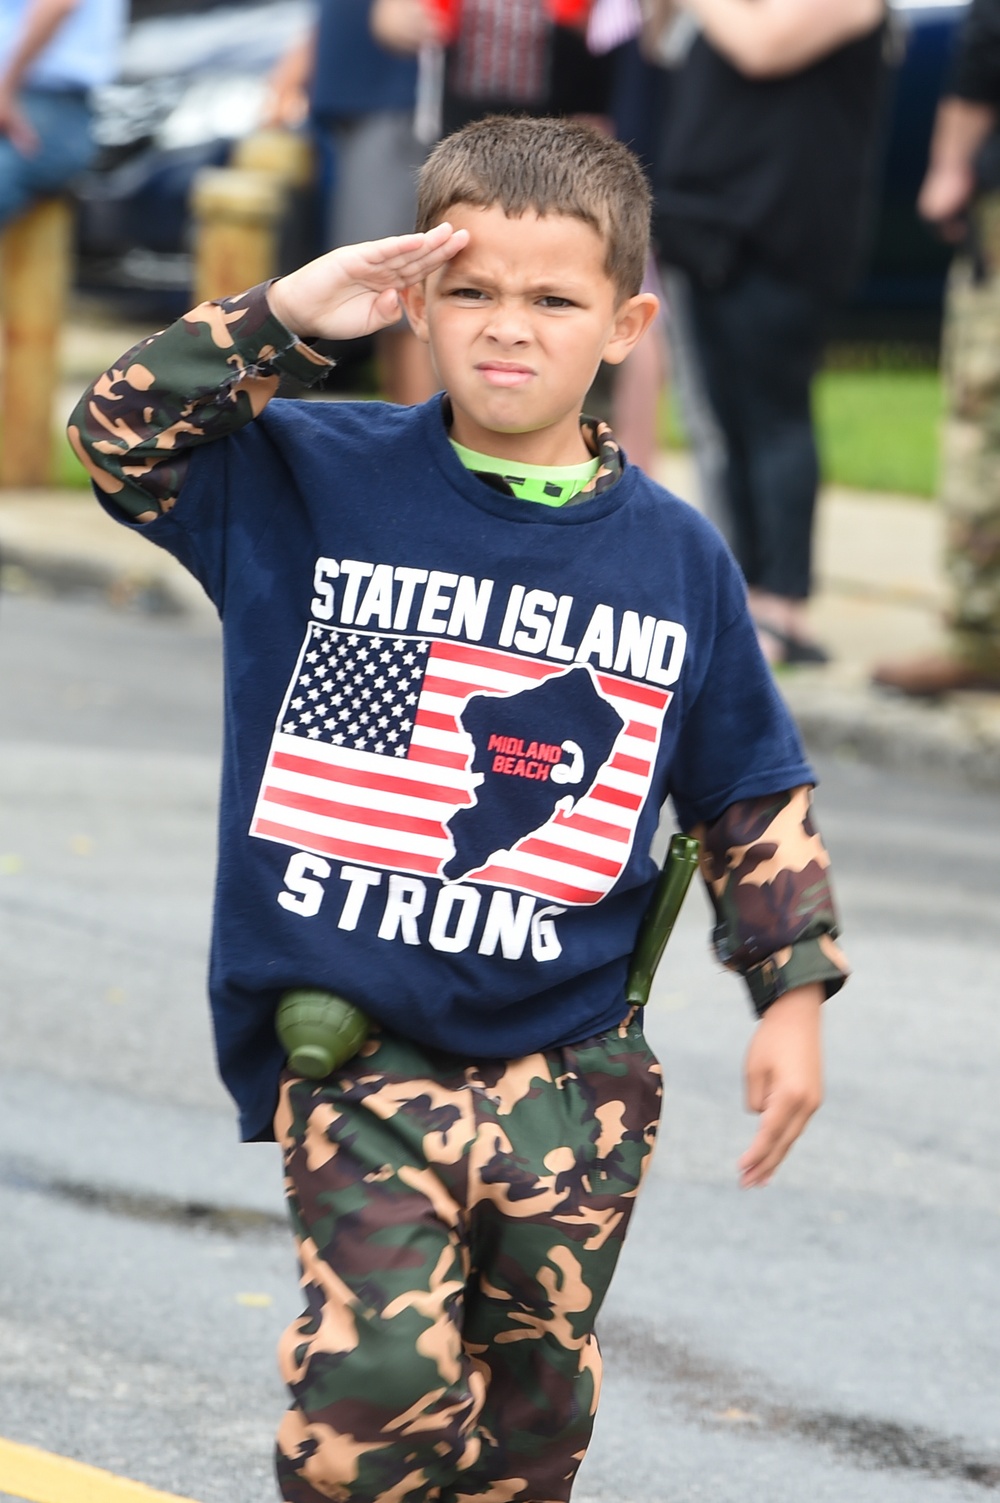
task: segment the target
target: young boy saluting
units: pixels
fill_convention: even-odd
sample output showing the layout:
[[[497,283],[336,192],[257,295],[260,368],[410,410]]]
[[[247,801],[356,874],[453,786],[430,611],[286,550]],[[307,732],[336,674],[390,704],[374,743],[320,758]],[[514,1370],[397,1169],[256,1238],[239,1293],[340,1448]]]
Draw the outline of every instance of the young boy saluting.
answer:
[[[640,167],[622,145],[567,121],[492,118],[441,142],[422,172],[417,235],[337,250],[270,285],[202,306],[130,352],[83,397],[69,431],[112,516],[142,528],[197,575],[224,619],[226,728],[211,996],[221,1074],[239,1105],[243,1137],[281,1139],[308,1308],[283,1339],[280,1362],[294,1400],[278,1436],[278,1476],[285,1500],[566,1500],[589,1441],[601,1374],[594,1325],[652,1146],[659,1112],[660,1071],[624,998],[628,960],[657,873],[648,848],[668,795],[682,827],[701,838],[721,960],[746,976],[760,1021],[747,1060],[747,1099],[761,1123],[739,1167],[744,1185],[766,1184],[820,1101],[820,1002],[843,982],[824,849],[809,817],[810,768],[758,649],[739,573],[711,526],[625,461],[607,427],[579,415],[599,361],[621,362],[652,320],[656,299],[641,292],[650,206]],[[281,401],[268,406],[284,373],[309,383],[328,368],[307,340],[362,336],[396,319],[400,303],[431,352],[444,392],[423,407]],[[283,991],[308,984],[346,996],[374,1020],[360,1053],[322,1082],[285,1073],[273,1017]]]

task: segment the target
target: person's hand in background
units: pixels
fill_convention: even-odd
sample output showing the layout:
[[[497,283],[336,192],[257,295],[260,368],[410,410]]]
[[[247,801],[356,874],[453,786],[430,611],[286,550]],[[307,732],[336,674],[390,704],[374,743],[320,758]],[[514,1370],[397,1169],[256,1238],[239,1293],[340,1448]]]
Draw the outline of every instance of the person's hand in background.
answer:
[[[425,46],[443,44],[446,40],[443,19],[437,8],[423,0],[375,0],[371,13],[370,22],[372,34],[378,42],[389,50],[406,54],[417,54]]]
[[[18,95],[30,66],[41,54],[77,8],[80,0],[31,0],[22,10],[16,42],[6,60],[4,71],[0,75],[0,135],[5,136],[23,156],[32,156],[38,151],[40,144],[38,134],[20,106]]]
[[[683,0],[683,7],[697,18],[710,42],[745,76],[757,79],[777,78],[800,72],[843,45],[872,31],[885,17],[885,0]]]
[[[965,213],[975,192],[975,158],[980,148],[997,124],[997,111],[992,106],[955,97],[944,98],[938,109],[931,145],[928,169],[916,203],[921,217],[935,226],[944,239],[954,242],[962,238],[965,231]]]
[[[38,150],[39,142],[38,136],[27,117],[20,108],[16,90],[0,80],[0,136],[6,136],[18,152],[25,156],[31,156]]]
[[[267,91],[261,123],[264,127],[281,127],[296,129],[305,124],[309,111],[309,91],[315,67],[316,35],[314,30],[288,50],[274,67],[268,79]]]

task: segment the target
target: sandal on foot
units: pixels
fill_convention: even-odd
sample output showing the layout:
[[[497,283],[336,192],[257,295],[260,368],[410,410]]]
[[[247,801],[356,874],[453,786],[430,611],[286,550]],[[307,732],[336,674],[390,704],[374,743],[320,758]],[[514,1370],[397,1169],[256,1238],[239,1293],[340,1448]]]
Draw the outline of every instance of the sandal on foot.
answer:
[[[754,624],[758,633],[767,636],[779,650],[774,662],[774,666],[820,665],[830,663],[830,654],[817,643],[803,640],[789,635],[771,624],[755,620]]]

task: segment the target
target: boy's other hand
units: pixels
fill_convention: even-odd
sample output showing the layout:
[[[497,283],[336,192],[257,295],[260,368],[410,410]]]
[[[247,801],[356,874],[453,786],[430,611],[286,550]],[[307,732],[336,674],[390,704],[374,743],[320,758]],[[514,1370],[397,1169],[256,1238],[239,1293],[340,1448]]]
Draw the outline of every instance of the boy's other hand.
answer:
[[[455,230],[446,222],[428,231],[341,247],[311,262],[272,284],[267,293],[270,309],[292,334],[302,338],[315,337],[333,340],[347,340],[371,334],[398,321],[402,313],[398,290],[420,282],[464,248],[469,238],[467,230]]]
[[[769,1007],[758,1025],[747,1054],[745,1068],[746,1108],[761,1115],[757,1134],[738,1164],[742,1187],[766,1186],[822,1101],[821,1013],[824,993],[819,982],[793,989]]]

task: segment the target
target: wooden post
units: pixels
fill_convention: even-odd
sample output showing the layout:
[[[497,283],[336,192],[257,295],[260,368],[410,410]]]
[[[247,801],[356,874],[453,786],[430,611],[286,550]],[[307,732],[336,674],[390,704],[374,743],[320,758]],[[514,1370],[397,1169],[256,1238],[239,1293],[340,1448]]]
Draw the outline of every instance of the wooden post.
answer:
[[[301,189],[309,186],[313,179],[315,167],[312,145],[306,136],[287,129],[275,128],[257,131],[237,142],[231,155],[231,167],[270,173],[288,187]]]
[[[191,201],[195,227],[195,295],[198,302],[235,294],[278,274],[281,229],[290,193],[306,188],[313,174],[312,150],[306,139],[287,130],[266,130],[247,137],[234,147],[231,167],[204,169],[195,178]]]
[[[201,170],[196,177],[191,199],[196,228],[195,301],[200,302],[232,295],[276,275],[279,231],[285,197],[279,182],[268,173],[222,168]]]
[[[2,385],[0,395],[0,486],[44,486],[52,483],[54,447],[53,422],[54,399],[59,379],[58,352],[70,276],[72,213],[66,200],[49,198],[37,204],[8,226],[0,239],[0,317],[3,345]]]

